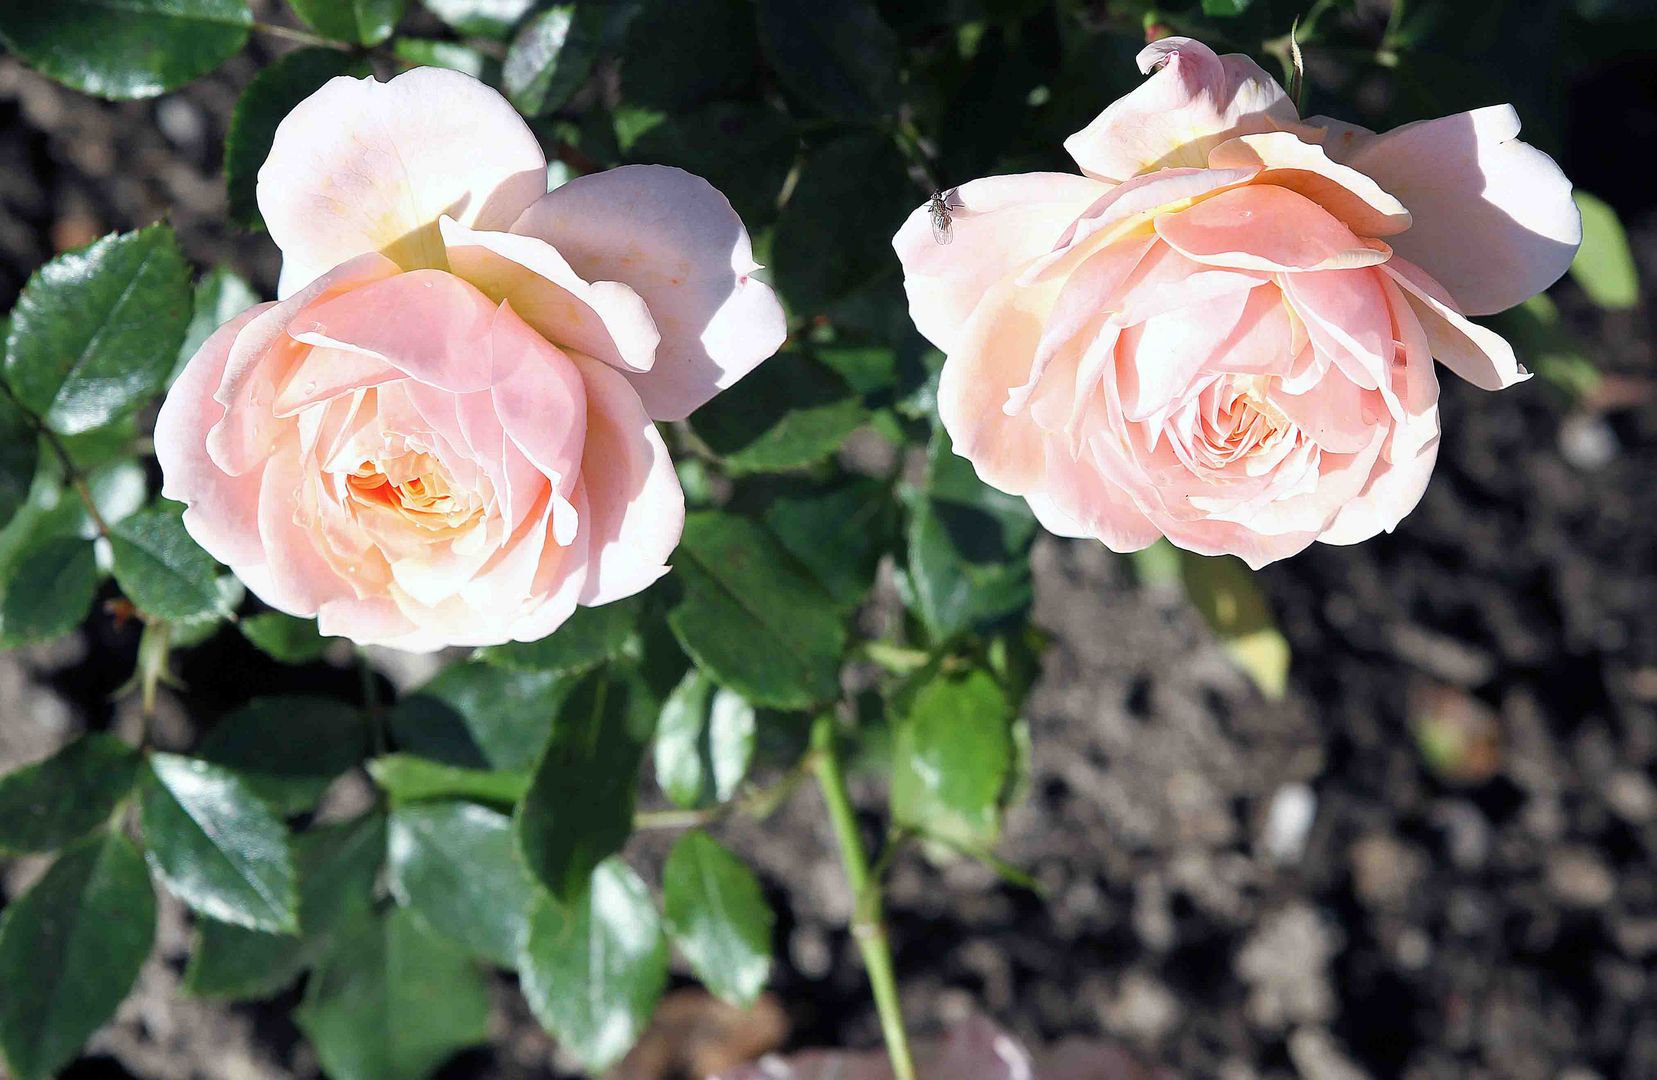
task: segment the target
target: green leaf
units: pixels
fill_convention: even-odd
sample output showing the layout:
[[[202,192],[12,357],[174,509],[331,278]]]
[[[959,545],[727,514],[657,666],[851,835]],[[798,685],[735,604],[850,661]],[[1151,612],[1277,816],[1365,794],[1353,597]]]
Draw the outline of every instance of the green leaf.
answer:
[[[142,860],[130,842],[115,833],[87,838],[65,852],[27,893],[9,905],[0,919],[0,984],[8,988],[0,997],[0,1049],[16,1080],[46,1078],[75,1058],[83,1042],[111,1016],[136,979],[155,937],[156,903]]]
[[[621,72],[621,97],[630,105],[683,113],[715,99],[740,96],[753,80],[758,54],[752,7],[743,0],[645,0],[626,37]],[[750,145],[744,142],[744,159],[749,156]]]
[[[556,672],[505,670],[477,662],[452,664],[415,692],[400,700],[389,716],[390,729],[399,749],[436,761],[472,769],[529,773],[545,744],[558,709],[572,681]]]
[[[715,102],[683,115],[666,116],[622,145],[628,161],[676,166],[706,179],[728,198],[750,231],[771,223],[777,217],[779,197],[798,153],[799,137],[787,116],[775,108],[759,102]],[[726,148],[741,145],[742,155],[726,153]],[[641,18],[634,27],[646,27],[650,24]]]
[[[569,902],[585,889],[594,867],[620,849],[632,830],[639,764],[654,727],[659,704],[637,673],[617,665],[591,674],[574,688],[564,703],[516,816],[516,840],[525,865],[558,899]]]
[[[133,788],[142,759],[130,745],[111,735],[91,733],[76,739],[46,759],[0,777],[0,852],[19,854],[53,851],[108,822],[119,804]]]
[[[1280,700],[1285,692],[1291,657],[1289,647],[1277,627],[1251,572],[1241,560],[1228,556],[1209,557],[1179,550],[1180,568],[1188,595],[1230,655],[1269,700]]]
[[[754,874],[736,857],[702,831],[690,831],[675,844],[663,869],[663,911],[670,938],[690,963],[698,978],[717,996],[743,1009],[753,1004],[769,976],[773,913]]]
[[[601,51],[621,36],[634,12],[634,4],[609,0],[578,0],[574,3],[554,4],[525,23],[514,38],[503,63],[502,80],[507,96],[525,116],[538,117],[558,110],[587,79]]]
[[[366,46],[378,45],[389,37],[404,14],[406,0],[288,0],[291,6],[302,21],[320,34],[337,41]]]
[[[437,799],[464,798],[511,806],[522,798],[529,786],[528,773],[478,769],[451,765],[408,754],[398,753],[378,757],[368,763],[369,772],[377,784],[399,805]]]
[[[98,579],[93,544],[77,537],[48,535],[22,549],[0,601],[0,648],[49,640],[72,630],[86,618],[96,594]]]
[[[283,823],[243,780],[228,770],[206,762],[158,752],[149,758],[153,782],[144,787],[141,816],[149,863],[173,893],[198,912],[216,919],[257,930],[288,932],[297,929],[297,894],[294,868]]]
[[[664,703],[654,745],[654,765],[657,782],[670,800],[681,807],[692,808],[726,801],[734,796],[747,771],[753,753],[755,733],[755,710],[740,695],[718,686],[703,673],[692,668]]]
[[[196,544],[183,525],[181,505],[161,500],[148,509],[132,515],[112,527],[110,540],[114,556],[113,574],[122,590],[143,613],[171,620],[183,620],[216,614],[225,617],[232,612],[217,584],[219,564]]]
[[[368,751],[368,728],[359,710],[333,699],[296,696],[257,697],[218,722],[199,745],[195,756],[233,771],[256,795],[280,815],[289,816],[310,811],[335,779],[360,761]]]
[[[544,895],[531,912],[528,936],[520,962],[520,985],[537,1019],[577,1060],[596,1074],[620,1059],[640,1036],[667,981],[667,950],[660,923],[646,886],[620,859],[608,859],[593,870],[590,883],[566,908]]]
[[[324,1071],[333,1080],[422,1080],[457,1051],[488,1039],[489,1003],[486,984],[478,970],[462,951],[426,933],[403,908],[392,908],[382,917],[356,920],[313,974],[295,1021],[315,1046]]]
[[[0,9],[0,41],[31,66],[75,89],[112,100],[147,98],[173,90],[211,71],[243,47],[253,22],[246,0],[8,0]]]
[[[0,384],[0,528],[4,527],[23,506],[28,496],[38,464],[38,441],[34,427],[27,415]]]
[[[197,997],[230,1000],[260,1000],[277,994],[328,950],[340,926],[373,910],[374,888],[385,851],[385,818],[376,813],[335,825],[321,826],[293,839],[294,858],[299,878],[301,934],[276,934],[252,930],[198,916],[196,942],[183,982],[185,992]]]
[[[422,0],[425,7],[462,35],[492,38],[504,38],[535,5],[535,0]]]
[[[778,220],[773,248],[774,280],[794,315],[813,315],[865,287],[884,274],[896,273],[890,239],[920,200],[901,153],[887,135],[860,131],[817,146],[806,155],[794,189]]]
[[[696,411],[690,422],[694,431],[721,459],[731,474],[786,471],[806,467],[833,455],[849,434],[866,422],[869,414],[854,391],[837,375],[799,352],[786,352],[770,359],[736,385]]]
[[[491,665],[515,672],[547,672],[559,674],[576,674],[621,654],[641,616],[642,602],[637,596],[597,607],[577,607],[573,615],[550,635],[535,642],[517,642],[479,650],[478,656]]]
[[[892,792],[893,819],[897,824],[946,841],[988,851],[999,833],[1001,799],[1013,764],[1012,711],[997,682],[987,672],[976,670],[960,675],[937,674],[895,703]]]
[[[279,612],[271,611],[243,618],[238,622],[238,629],[256,648],[280,662],[291,664],[305,664],[321,659],[332,640],[320,635],[315,619],[302,619]]]
[[[840,659],[847,635],[832,598],[791,559],[773,537],[758,524],[727,513],[704,511],[688,514],[675,566],[684,589],[684,597],[667,617],[672,631],[699,666],[756,705],[797,710],[837,696]]]
[[[294,108],[332,78],[347,75],[362,77],[374,73],[366,60],[332,48],[312,47],[285,54],[261,70],[247,85],[235,105],[225,139],[224,168],[230,220],[242,228],[261,230],[265,227],[257,202],[257,174],[269,156],[278,125]],[[296,9],[314,6],[317,10],[335,12],[347,24],[352,23],[352,10],[385,2],[381,0],[295,0]],[[400,10],[402,0],[393,0]]]
[[[1581,214],[1583,235],[1582,243],[1570,267],[1570,273],[1594,303],[1604,308],[1623,309],[1636,306],[1640,294],[1637,268],[1623,227],[1614,209],[1596,197],[1579,189],[1572,194]]]
[[[805,106],[832,117],[847,120],[875,120],[894,110],[899,93],[898,41],[870,0],[758,0],[758,25],[760,45],[780,82]]]
[[[1243,14],[1251,5],[1254,0],[1202,0],[1202,9],[1203,13],[1210,16],[1225,17]]]
[[[78,434],[108,424],[136,410],[157,395],[173,365],[191,315],[190,274],[170,227],[159,223],[131,233],[111,234],[84,248],[58,256],[33,274],[14,308],[6,343],[5,376],[19,403],[60,434]]]
[[[895,507],[885,486],[872,479],[852,478],[832,487],[781,495],[770,500],[762,519],[785,549],[810,571],[843,611],[860,606],[873,584],[879,560],[894,542]]]
[[[474,804],[454,801],[399,807],[391,815],[387,850],[391,892],[429,931],[464,947],[470,954],[505,968],[515,968],[527,932],[527,915],[534,897],[531,881],[513,846],[511,816]]]
[[[992,489],[978,480],[969,462],[952,454],[946,433],[938,429],[929,448],[927,475],[922,489],[909,493],[908,560],[900,585],[906,600],[936,641],[942,642],[975,626],[992,623],[1028,605],[1032,594],[1027,552],[1035,531],[1035,521],[1023,500]]]
[[[499,82],[498,71],[491,76],[492,61],[482,53],[470,47],[453,42],[401,37],[393,41],[391,49],[398,60],[410,66],[431,66],[454,70],[493,84]]]

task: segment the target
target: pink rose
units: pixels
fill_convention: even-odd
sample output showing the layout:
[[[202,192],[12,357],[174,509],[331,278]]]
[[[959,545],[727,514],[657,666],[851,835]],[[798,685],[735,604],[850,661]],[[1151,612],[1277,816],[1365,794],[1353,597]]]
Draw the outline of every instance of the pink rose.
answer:
[[[895,236],[914,322],[946,355],[938,411],[956,446],[989,484],[1024,497],[1049,530],[1135,551],[1163,536],[1195,552],[1235,554],[1257,568],[1319,541],[1350,544],[1393,528],[1419,501],[1433,466],[1439,434],[1434,358],[1478,386],[1496,390],[1527,378],[1506,341],[1463,316],[1500,311],[1543,290],[1566,270],[1581,239],[1569,183],[1551,159],[1517,139],[1518,119],[1501,105],[1377,134],[1327,118],[1302,119],[1277,84],[1243,55],[1219,56],[1191,39],[1169,38],[1140,53],[1140,68],[1159,71],[1065,143],[1085,175],[1028,174],[972,180],[954,193],[953,243],[938,244],[925,206]]]
[[[543,638],[575,610],[632,595],[662,575],[683,527],[683,495],[655,421],[680,419],[776,351],[785,336],[784,314],[771,291],[755,279],[748,235],[726,199],[704,181],[677,169],[637,165],[577,179],[547,194],[545,158],[529,128],[499,94],[449,70],[419,69],[390,81],[333,79],[284,119],[258,181],[259,208],[284,257],[279,302],[253,307],[219,329],[192,359],[165,401],[154,434],[167,497],[187,503],[184,520],[193,537],[274,608],[318,619],[321,632],[414,650]]]

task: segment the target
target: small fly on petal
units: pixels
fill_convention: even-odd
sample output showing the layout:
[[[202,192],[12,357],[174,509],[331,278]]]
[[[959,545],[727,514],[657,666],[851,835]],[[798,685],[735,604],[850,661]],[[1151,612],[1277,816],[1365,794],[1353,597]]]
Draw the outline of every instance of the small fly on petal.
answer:
[[[938,245],[947,245],[953,240],[953,211],[960,208],[960,203],[956,195],[957,189],[952,188],[947,191],[934,192],[929,198],[928,207],[934,239]]]

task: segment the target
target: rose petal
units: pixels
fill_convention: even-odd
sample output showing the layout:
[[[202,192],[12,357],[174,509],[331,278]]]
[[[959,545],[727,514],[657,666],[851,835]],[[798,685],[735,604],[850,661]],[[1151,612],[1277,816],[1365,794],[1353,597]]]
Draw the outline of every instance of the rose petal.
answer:
[[[483,230],[503,230],[546,189],[546,164],[538,142],[518,113],[496,92],[469,76],[437,68],[416,68],[382,84],[370,79],[334,78],[294,109],[279,125],[268,157],[258,176],[257,196],[262,216],[284,259],[279,295],[285,297],[329,269],[365,252],[382,251],[406,269],[446,266],[436,222],[442,214]]]
[[[1376,237],[1394,235],[1411,227],[1411,215],[1404,205],[1364,173],[1331,160],[1320,147],[1303,141],[1291,132],[1270,132],[1243,136],[1218,145],[1208,157],[1211,168],[1262,167],[1254,182],[1287,188],[1308,197],[1362,236]]]
[[[660,336],[652,368],[628,376],[653,419],[680,420],[774,353],[786,337],[785,315],[770,287],[750,276],[756,268],[747,231],[725,197],[699,177],[675,168],[642,165],[624,167],[574,179],[542,197],[519,218],[510,231],[539,238],[556,248],[578,275],[589,281],[617,281],[629,286],[645,300]]]
[[[1377,240],[1362,240],[1334,216],[1304,196],[1281,186],[1244,186],[1223,191],[1183,211],[1155,218],[1156,233],[1185,256],[1210,265],[1242,269],[1290,272],[1356,268],[1383,263],[1391,253],[1387,245]]]
[[[1482,389],[1497,390],[1528,380],[1532,374],[1520,367],[1510,344],[1497,333],[1466,319],[1448,303],[1442,289],[1418,267],[1402,259],[1395,259],[1383,269],[1403,290],[1426,335],[1433,357],[1456,374]]]
[[[1501,105],[1407,125],[1358,143],[1349,164],[1370,176],[1409,207],[1415,224],[1393,241],[1397,253],[1422,267],[1447,289],[1462,313],[1480,315],[1504,310],[1544,290],[1567,270],[1581,241],[1581,219],[1571,197],[1571,184],[1549,156],[1517,139],[1519,120],[1511,106]]]
[[[1136,59],[1142,73],[1161,68],[1131,93],[1112,104],[1087,127],[1065,141],[1065,148],[1087,175],[1119,182],[1147,171],[1174,166],[1205,167],[1214,145],[1236,136],[1281,128],[1298,121],[1297,111],[1277,83],[1251,60],[1239,54],[1217,55],[1205,45],[1189,38],[1169,37],[1147,46]]]

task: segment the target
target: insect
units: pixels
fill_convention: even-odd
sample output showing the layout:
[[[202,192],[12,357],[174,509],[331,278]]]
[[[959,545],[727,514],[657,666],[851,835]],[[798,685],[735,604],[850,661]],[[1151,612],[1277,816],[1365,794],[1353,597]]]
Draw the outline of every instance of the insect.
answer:
[[[957,195],[957,189],[952,188],[947,191],[934,192],[929,198],[928,207],[934,240],[938,245],[948,245],[953,239],[952,211],[962,208]]]

